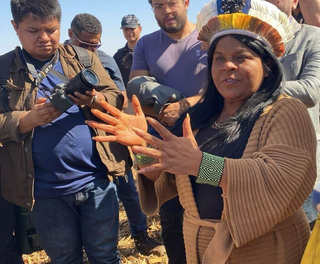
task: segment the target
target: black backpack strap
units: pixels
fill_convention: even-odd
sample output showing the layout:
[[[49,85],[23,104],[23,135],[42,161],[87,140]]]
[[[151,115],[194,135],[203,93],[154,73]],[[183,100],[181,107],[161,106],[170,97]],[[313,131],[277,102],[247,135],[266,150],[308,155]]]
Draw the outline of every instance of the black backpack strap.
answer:
[[[7,81],[9,79],[10,75],[10,68],[14,57],[15,51],[16,50],[12,50],[12,51],[0,56],[0,99],[6,108],[7,111],[11,111],[9,107],[9,95],[8,91],[6,87]]]
[[[86,68],[90,68],[91,66],[91,59],[86,49],[79,47],[80,46],[71,45],[75,51],[77,55],[77,56],[80,61],[84,66]]]

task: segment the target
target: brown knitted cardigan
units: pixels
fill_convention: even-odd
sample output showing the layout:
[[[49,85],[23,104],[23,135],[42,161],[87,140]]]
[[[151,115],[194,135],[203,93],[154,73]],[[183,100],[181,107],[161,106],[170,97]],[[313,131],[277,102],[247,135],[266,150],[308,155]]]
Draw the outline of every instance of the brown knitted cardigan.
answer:
[[[223,192],[224,206],[221,220],[201,220],[194,198],[190,180],[188,175],[170,175],[163,172],[154,184],[141,174],[138,178],[139,188],[142,208],[147,215],[153,215],[158,212],[160,206],[166,201],[179,194],[180,201],[185,210],[184,219],[184,237],[188,264],[208,263],[221,264],[245,263],[260,264],[299,264],[309,236],[309,227],[301,206],[310,193],[316,178],[316,139],[313,126],[305,106],[300,101],[282,94],[276,102],[266,108],[254,125],[242,158],[238,159],[225,159],[225,172],[227,176],[228,188]]]

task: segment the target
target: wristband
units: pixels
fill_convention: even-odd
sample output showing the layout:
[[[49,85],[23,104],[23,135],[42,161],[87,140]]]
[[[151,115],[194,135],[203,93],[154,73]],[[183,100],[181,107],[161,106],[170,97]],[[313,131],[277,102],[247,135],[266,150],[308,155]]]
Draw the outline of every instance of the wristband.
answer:
[[[133,155],[137,164],[140,165],[147,165],[152,163],[155,159],[155,158],[142,154],[135,154],[133,151]],[[150,145],[148,145],[148,148],[155,148],[154,146]]]
[[[188,110],[191,106],[189,102],[185,97],[184,99],[180,100],[179,103],[180,106],[179,115],[181,115]]]
[[[203,152],[202,159],[199,170],[198,175],[196,182],[202,184],[207,184],[215,186],[219,186],[220,181],[223,173],[225,159],[224,158],[209,154],[210,153]]]

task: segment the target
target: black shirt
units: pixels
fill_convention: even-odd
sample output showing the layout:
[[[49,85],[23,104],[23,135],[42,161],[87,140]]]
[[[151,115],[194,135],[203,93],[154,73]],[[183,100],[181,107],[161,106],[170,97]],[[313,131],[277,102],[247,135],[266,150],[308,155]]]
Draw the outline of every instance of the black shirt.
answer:
[[[260,115],[259,112],[250,122],[246,120],[241,125],[242,127],[239,137],[232,142],[223,144],[216,147],[211,148],[210,146],[211,144],[207,142],[219,132],[216,128],[211,127],[204,128],[199,131],[195,138],[201,150],[210,154],[222,157],[225,157],[233,159],[239,159],[242,157],[243,153],[248,141],[251,132],[255,122]],[[190,176],[193,191],[199,214],[201,219],[221,219],[223,207],[222,188],[213,186],[208,184],[200,184],[196,183],[196,177]]]
[[[113,57],[115,60],[120,70],[125,87],[126,87],[129,80],[129,77],[133,61],[133,50],[129,48],[127,44],[122,48],[120,49],[115,53]]]

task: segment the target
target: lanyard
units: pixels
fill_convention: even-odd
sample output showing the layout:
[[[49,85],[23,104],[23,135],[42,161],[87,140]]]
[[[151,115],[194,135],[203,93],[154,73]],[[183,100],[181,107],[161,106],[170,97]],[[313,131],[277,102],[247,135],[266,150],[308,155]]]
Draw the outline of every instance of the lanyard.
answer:
[[[67,83],[71,80],[54,69],[53,68],[56,63],[57,63],[59,57],[59,53],[57,50],[56,52],[51,60],[42,67],[39,73],[37,71],[35,67],[32,63],[28,62],[22,52],[21,53],[23,57],[27,67],[32,76],[33,76],[35,85],[41,90],[51,92],[51,90],[43,85],[42,82],[46,77],[49,73],[49,72],[57,77],[65,83]]]
[[[25,60],[27,67],[29,71],[33,77],[35,81],[35,85],[40,88],[42,88],[41,85],[41,83],[46,77],[53,68],[55,64],[58,60],[59,54],[59,52],[57,51],[51,60],[42,67],[39,73],[37,71],[34,65]]]

